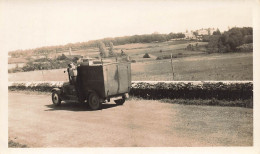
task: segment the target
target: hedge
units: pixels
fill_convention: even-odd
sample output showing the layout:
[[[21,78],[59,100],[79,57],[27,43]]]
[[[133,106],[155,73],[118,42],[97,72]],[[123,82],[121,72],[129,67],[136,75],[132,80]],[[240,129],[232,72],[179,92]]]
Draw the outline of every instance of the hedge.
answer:
[[[8,89],[11,90],[27,90],[36,91],[47,92],[51,92],[52,89],[56,87],[60,87],[62,86],[64,82],[60,81],[62,82],[52,81],[54,82],[43,82],[39,81],[41,82],[9,82]]]
[[[240,99],[244,100],[253,98],[253,82],[136,82],[131,85],[132,87],[130,92],[130,96],[131,95],[147,99],[162,99],[166,98],[171,99],[177,99],[181,98],[186,99],[208,99],[231,100],[236,100]]]

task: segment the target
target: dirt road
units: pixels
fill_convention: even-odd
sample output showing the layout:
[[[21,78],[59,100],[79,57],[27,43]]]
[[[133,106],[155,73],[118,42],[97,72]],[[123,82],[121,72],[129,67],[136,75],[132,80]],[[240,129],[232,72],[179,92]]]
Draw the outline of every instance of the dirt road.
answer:
[[[83,104],[66,103],[59,107],[53,107],[50,95],[40,94],[30,94],[10,92],[8,105],[9,107],[9,118],[8,122],[9,134],[9,138],[14,141],[32,147],[131,147],[135,146],[142,147],[159,146],[163,147],[182,146],[252,146],[253,142],[253,109],[234,107],[220,107],[166,104],[156,101],[132,99],[128,101],[122,106],[117,106],[113,103],[105,104],[102,110],[95,111],[91,111]]]

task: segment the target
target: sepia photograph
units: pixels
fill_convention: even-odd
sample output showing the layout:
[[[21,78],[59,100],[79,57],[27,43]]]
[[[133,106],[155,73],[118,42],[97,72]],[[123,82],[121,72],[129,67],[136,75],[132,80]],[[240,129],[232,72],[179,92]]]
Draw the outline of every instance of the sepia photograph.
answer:
[[[255,103],[254,78],[256,66],[254,53],[256,40],[255,15],[259,10],[259,1],[248,0],[240,1],[162,1],[158,0],[138,1],[69,1],[65,0],[57,1],[30,0],[20,1],[1,1],[1,30],[6,41],[2,41],[5,60],[6,82],[4,86],[7,90],[6,106],[7,128],[7,150],[26,148],[131,148],[142,148],[155,147],[159,148],[226,147],[254,148],[258,144],[254,141],[255,135],[254,121]]]

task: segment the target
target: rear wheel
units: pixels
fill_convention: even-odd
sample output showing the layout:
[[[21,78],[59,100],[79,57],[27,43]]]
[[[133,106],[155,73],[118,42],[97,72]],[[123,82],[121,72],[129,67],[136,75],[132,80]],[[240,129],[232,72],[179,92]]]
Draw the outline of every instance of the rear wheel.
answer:
[[[52,92],[52,101],[55,106],[59,106],[61,104],[61,100],[60,96],[57,91],[53,91],[55,92]]]
[[[114,100],[114,102],[118,105],[123,105],[125,101],[125,98],[121,98],[123,99]]]
[[[89,96],[88,100],[88,104],[89,106],[92,110],[96,110],[101,108],[101,104],[99,96],[94,92],[92,92]]]

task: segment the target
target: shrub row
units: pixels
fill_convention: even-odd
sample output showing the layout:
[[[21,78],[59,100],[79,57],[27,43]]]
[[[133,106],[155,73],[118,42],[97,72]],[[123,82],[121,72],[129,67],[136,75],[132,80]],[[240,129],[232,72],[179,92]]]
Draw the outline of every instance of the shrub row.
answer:
[[[25,66],[21,67],[17,67],[12,69],[8,69],[8,73],[23,72],[25,72],[37,70],[45,70],[56,69],[65,68],[67,67],[69,63],[73,62],[75,63],[79,58],[77,57],[69,58],[62,54],[62,55],[56,58],[57,59],[44,58],[36,59],[32,61],[28,61]]]
[[[53,88],[57,87],[61,87],[62,86],[64,82],[9,82],[9,84],[8,89],[11,90],[29,90],[33,91],[50,92]]]
[[[185,57],[188,55],[184,55],[184,54],[180,52],[181,53],[175,54],[171,55],[173,56],[169,55],[161,55],[156,58],[156,60],[168,59],[175,58],[180,58]]]
[[[130,91],[130,95],[147,99],[206,99],[230,100],[244,100],[253,98],[253,82],[137,82],[133,81],[132,86]],[[9,86],[9,90],[21,90],[44,91],[51,91],[52,88],[57,87],[61,87],[64,82],[29,82],[25,83],[21,82],[17,82],[11,83],[10,81]]]
[[[181,99],[179,98],[187,99],[215,99],[224,100],[253,99],[253,82],[241,82],[243,83],[235,82],[230,83],[218,82],[168,82],[170,83],[162,82],[153,83],[151,82],[138,82],[133,84],[130,93],[130,95],[147,99],[162,99],[166,98],[171,99]]]

